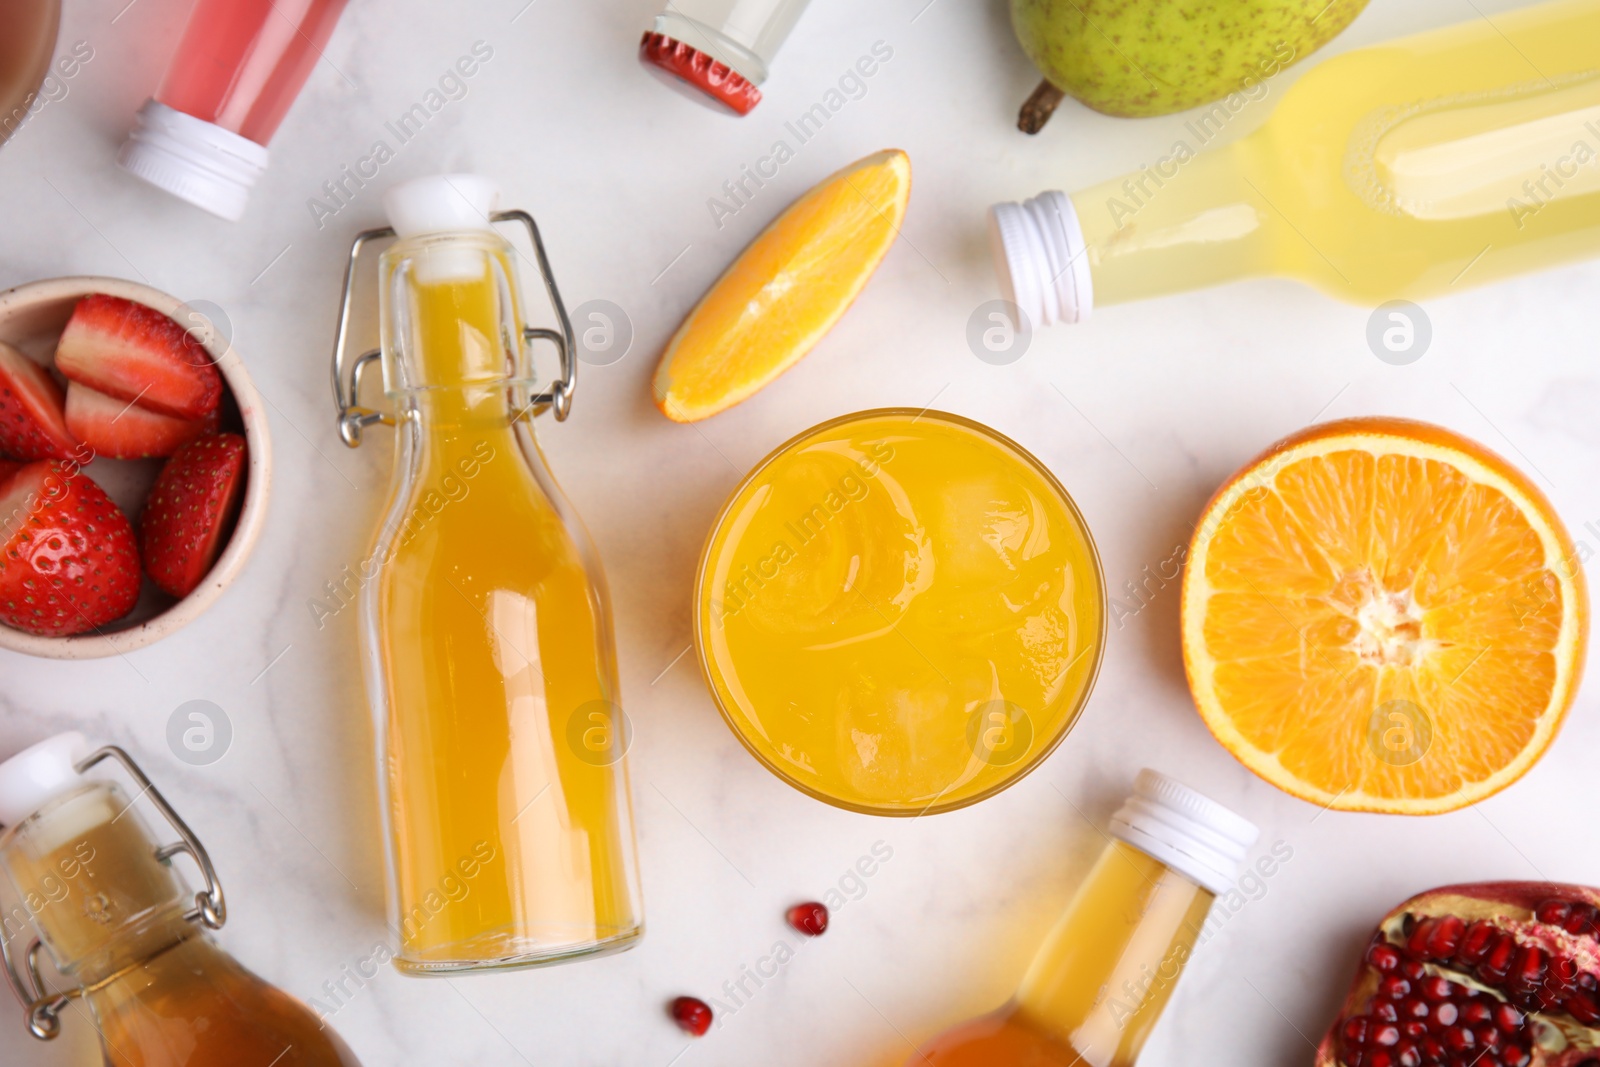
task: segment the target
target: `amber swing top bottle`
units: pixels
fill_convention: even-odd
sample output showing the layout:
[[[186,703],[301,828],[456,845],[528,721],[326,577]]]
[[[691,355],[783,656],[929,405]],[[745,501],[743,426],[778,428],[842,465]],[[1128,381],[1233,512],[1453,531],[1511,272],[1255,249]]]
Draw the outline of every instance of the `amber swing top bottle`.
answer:
[[[1215,897],[1230,890],[1247,850],[1259,836],[1255,825],[1199,793],[1148,768],[1137,775],[1134,792],[1111,821],[1111,840],[1037,955],[1013,998],[999,1009],[940,1034],[909,1060],[906,1067],[1128,1067],[1135,1063],[1195,947]]]
[[[353,1053],[309,1007],[248,971],[214,941],[208,931],[222,926],[226,912],[221,886],[204,848],[128,755],[112,745],[90,752],[81,733],[67,733],[48,739],[0,763],[0,869],[20,902],[8,901],[0,943],[8,979],[25,1007],[25,1024],[36,1039],[51,1040],[60,1032],[61,1017],[77,999],[99,1033],[105,1062],[113,1067],[232,1067],[251,1063],[279,1067],[358,1067]],[[173,844],[159,844],[120,785],[111,780],[87,777],[86,772],[106,759],[120,763],[138,787],[138,797],[152,802],[181,838]],[[206,890],[194,894],[171,864],[180,853],[190,856],[204,875]],[[55,992],[40,972],[42,954],[69,985]]]

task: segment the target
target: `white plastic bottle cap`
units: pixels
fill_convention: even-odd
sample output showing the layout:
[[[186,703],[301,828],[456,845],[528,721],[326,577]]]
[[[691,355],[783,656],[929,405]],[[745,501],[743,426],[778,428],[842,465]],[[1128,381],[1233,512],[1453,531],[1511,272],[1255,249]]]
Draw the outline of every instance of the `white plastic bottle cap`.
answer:
[[[493,230],[489,217],[498,208],[499,188],[493,181],[483,176],[466,174],[428,176],[403,182],[390,188],[383,197],[383,204],[391,226],[400,238],[436,233]]]
[[[1147,768],[1137,774],[1134,791],[1112,819],[1110,833],[1217,895],[1231,891],[1247,852],[1260,835],[1258,827],[1222,805],[1171,778]]]
[[[267,148],[220,126],[191,116],[150,98],[138,112],[133,128],[117,154],[117,165],[145,181],[225,219],[235,222],[243,215],[251,188],[267,165],[269,156]]]
[[[87,752],[86,738],[80,733],[73,731],[60,734],[38,743],[0,763],[0,825],[14,826],[35,813],[50,800],[83,784],[84,780],[76,769],[76,764]]]
[[[1031,324],[1042,326],[1055,322],[1078,323],[1087,318],[1093,305],[1093,286],[1085,239],[1073,203],[1064,193],[1052,190],[1022,203],[994,204],[989,213],[990,247],[1006,299],[1016,304]]]

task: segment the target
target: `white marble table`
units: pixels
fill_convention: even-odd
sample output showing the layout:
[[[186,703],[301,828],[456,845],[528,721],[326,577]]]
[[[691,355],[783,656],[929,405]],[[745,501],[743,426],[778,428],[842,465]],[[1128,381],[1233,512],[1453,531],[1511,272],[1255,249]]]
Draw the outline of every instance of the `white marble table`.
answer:
[[[995,293],[981,221],[987,203],[1123,174],[1171,143],[1182,119],[1117,122],[1070,105],[1033,141],[1012,130],[1015,108],[1036,81],[1011,37],[1002,0],[817,0],[779,60],[762,107],[742,122],[691,106],[640,71],[633,54],[655,0],[355,1],[272,148],[273,160],[242,223],[224,224],[121,175],[110,162],[135,107],[153,90],[189,4],[177,0],[69,0],[61,47],[87,40],[95,57],[0,155],[0,286],[69,273],[121,275],[222,307],[271,410],[279,480],[265,537],[244,577],[199,624],[143,652],[79,664],[0,656],[0,749],[8,751],[70,726],[129,747],[203,836],[227,884],[232,917],[221,941],[265,977],[311,999],[384,939],[373,773],[351,611],[318,624],[308,602],[364,551],[391,463],[385,434],[352,453],[335,436],[326,366],[345,251],[352,233],[379,220],[377,187],[440,169],[484,171],[540,218],[568,301],[611,300],[626,310],[636,337],[625,359],[586,370],[571,421],[542,428],[551,462],[600,544],[615,601],[625,701],[637,730],[632,757],[650,933],[626,955],[542,972],[431,982],[384,971],[348,996],[331,1019],[367,1064],[896,1065],[937,1028],[1000,1002],[1102,843],[1098,831],[1142,764],[1169,770],[1252,817],[1294,857],[1200,953],[1149,1046],[1144,1065],[1308,1064],[1371,922],[1409,892],[1454,879],[1545,876],[1600,884],[1600,833],[1588,825],[1600,728],[1594,687],[1583,692],[1557,744],[1525,781],[1476,808],[1423,822],[1319,812],[1254,778],[1214,743],[1188,703],[1171,587],[1113,633],[1098,688],[1075,734],[1038,772],[1002,796],[961,812],[906,823],[824,808],[776,780],[747,756],[717,716],[687,648],[692,569],[713,511],[746,468],[791,433],[849,409],[927,403],[991,423],[1038,453],[1072,490],[1097,534],[1112,591],[1170,555],[1215,484],[1268,442],[1313,420],[1382,412],[1436,420],[1482,440],[1535,474],[1591,555],[1600,548],[1599,264],[1564,269],[1430,303],[1433,349],[1410,367],[1380,363],[1363,341],[1368,312],[1270,279],[1096,314],[1089,324],[1038,334],[1023,360],[1001,367],[978,361],[964,339],[969,313]],[[843,163],[889,145],[910,151],[917,180],[903,239],[847,318],[804,363],[749,403],[694,428],[667,423],[647,397],[655,355],[680,316],[744,243],[796,194]],[[683,991],[720,999],[784,937],[783,907],[831,888],[881,839],[894,851],[820,941],[809,944],[702,1040],[690,1042],[664,1017],[664,1001]],[[717,226],[708,202],[880,40],[894,55],[748,205]],[[351,166],[479,40],[494,54],[365,189],[319,221],[308,201]],[[1333,50],[1515,6],[1505,0],[1376,0]],[[225,708],[236,736],[221,762],[190,768],[167,750],[165,725],[176,706],[197,698]],[[9,1007],[0,1016],[0,1063],[27,1067],[93,1062],[93,1036],[80,1017],[52,1047],[32,1042]]]

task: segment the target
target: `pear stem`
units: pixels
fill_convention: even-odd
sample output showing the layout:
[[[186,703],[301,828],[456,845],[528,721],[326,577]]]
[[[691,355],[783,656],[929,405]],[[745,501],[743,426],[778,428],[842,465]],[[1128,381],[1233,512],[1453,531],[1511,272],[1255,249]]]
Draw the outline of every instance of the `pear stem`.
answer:
[[[1031,135],[1037,134],[1047,123],[1065,96],[1064,91],[1056,87],[1048,80],[1043,80],[1024,103],[1019,114],[1018,127],[1022,132]]]

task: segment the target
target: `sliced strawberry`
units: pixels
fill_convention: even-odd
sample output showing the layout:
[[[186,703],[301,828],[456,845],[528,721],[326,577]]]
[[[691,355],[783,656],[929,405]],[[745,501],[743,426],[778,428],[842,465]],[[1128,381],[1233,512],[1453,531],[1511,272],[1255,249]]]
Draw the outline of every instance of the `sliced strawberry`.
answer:
[[[132,525],[100,487],[71,464],[42,460],[21,468],[0,490],[0,622],[31,633],[52,636],[77,634],[100,627],[130,612],[139,597],[139,560]]]
[[[80,299],[57,344],[56,365],[65,377],[106,394],[181,419],[199,419],[217,410],[223,388],[220,375],[204,347],[175,321],[145,305],[100,293]]]
[[[62,391],[46,369],[9,344],[0,341],[0,453],[22,460],[63,459],[71,457],[77,445],[64,420]]]
[[[201,419],[189,420],[174,418],[107,395],[76,382],[70,382],[66,394],[65,416],[68,428],[75,437],[93,449],[94,454],[119,459],[130,459],[169,456],[185,443],[218,430],[220,422],[220,407]]]
[[[221,547],[222,535],[240,499],[245,479],[246,443],[237,433],[209,435],[184,445],[167,461],[150,492],[141,521],[141,541],[146,569],[157,586],[175,597],[184,597],[197,586],[211,567]]]

